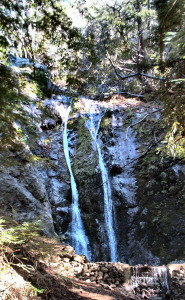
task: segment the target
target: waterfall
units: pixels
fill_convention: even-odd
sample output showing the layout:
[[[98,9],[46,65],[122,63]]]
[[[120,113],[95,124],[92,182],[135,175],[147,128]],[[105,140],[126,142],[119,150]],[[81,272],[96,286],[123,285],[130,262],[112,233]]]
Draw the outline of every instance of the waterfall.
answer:
[[[60,114],[64,122],[63,141],[63,145],[66,162],[70,173],[72,196],[72,245],[77,253],[85,255],[89,260],[91,257],[90,251],[88,250],[89,242],[84,230],[82,222],[80,209],[79,206],[79,197],[77,187],[73,173],[70,159],[68,142],[67,133],[67,126],[69,115],[71,108],[70,106],[66,107],[62,104],[61,104],[57,106],[57,110]]]
[[[98,115],[98,119],[97,117],[97,113],[93,113],[93,109],[97,110],[92,106],[90,110],[89,116],[89,120],[86,123],[87,127],[89,130],[92,137],[92,138],[96,144],[99,160],[99,165],[101,172],[102,180],[103,184],[104,200],[104,211],[105,221],[107,232],[110,251],[110,255],[112,263],[117,261],[116,246],[116,240],[114,231],[113,226],[113,208],[111,192],[111,188],[108,176],[108,174],[102,155],[100,145],[97,138],[98,133],[102,117],[102,116],[99,111]]]

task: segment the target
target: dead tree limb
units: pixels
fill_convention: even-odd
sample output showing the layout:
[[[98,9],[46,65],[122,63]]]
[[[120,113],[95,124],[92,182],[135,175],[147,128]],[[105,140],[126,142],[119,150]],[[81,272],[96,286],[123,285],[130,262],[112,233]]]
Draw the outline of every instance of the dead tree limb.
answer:
[[[147,114],[139,121],[135,123],[128,126],[126,135],[126,139],[127,139],[128,133],[129,128],[130,128],[140,123],[145,119],[148,117],[146,116],[148,116],[155,113],[159,111],[163,111],[165,109],[160,108],[162,109],[159,109]]]
[[[162,27],[166,26],[165,25],[165,21],[171,11],[175,5],[178,0],[174,0],[174,1],[169,9],[162,22]]]
[[[144,95],[130,93],[126,91],[119,91],[121,92],[117,91],[119,92],[114,92],[109,95],[111,96],[112,95],[119,94],[123,94],[133,97],[140,98],[144,99]]]
[[[141,76],[149,78],[156,80],[160,80],[163,81],[167,79],[161,77],[157,77],[147,74],[143,73],[139,73],[139,72],[131,74],[124,76],[120,75],[118,72],[116,67],[112,61],[107,49],[106,50],[107,56],[111,64],[114,69],[116,75],[122,80],[128,79],[128,78]],[[105,47],[106,49],[106,46]]]

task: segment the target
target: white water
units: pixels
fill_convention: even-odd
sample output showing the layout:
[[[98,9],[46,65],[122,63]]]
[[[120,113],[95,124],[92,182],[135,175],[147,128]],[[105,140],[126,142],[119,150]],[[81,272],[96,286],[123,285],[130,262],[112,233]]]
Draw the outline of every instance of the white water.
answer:
[[[67,125],[70,111],[71,107],[70,106],[66,107],[62,104],[58,105],[56,105],[56,109],[60,114],[64,122],[63,141],[63,145],[66,162],[70,173],[71,184],[72,196],[72,202],[73,200],[72,207],[72,245],[77,253],[85,255],[89,260],[91,257],[90,251],[88,250],[89,242],[84,230],[82,222],[80,209],[79,206],[79,197],[76,183],[74,177],[72,169],[71,164],[69,153],[69,150],[67,134]]]
[[[153,267],[149,272],[144,272],[140,274],[140,276],[138,275],[140,267],[136,266],[134,268],[134,273],[132,277],[131,278],[131,282],[133,287],[137,287],[142,284],[144,283],[147,285],[155,285],[160,283],[161,285],[164,289],[168,289],[168,277],[167,268],[164,266]]]
[[[113,207],[111,193],[111,188],[109,180],[108,175],[102,155],[100,145],[97,138],[102,116],[100,111],[97,116],[97,107],[92,106],[89,113],[89,119],[86,123],[87,126],[93,139],[96,144],[99,160],[99,165],[101,172],[103,185],[104,197],[104,211],[105,221],[107,232],[109,244],[111,261],[114,262],[118,261],[117,260],[116,245],[116,240],[114,231],[113,226]]]

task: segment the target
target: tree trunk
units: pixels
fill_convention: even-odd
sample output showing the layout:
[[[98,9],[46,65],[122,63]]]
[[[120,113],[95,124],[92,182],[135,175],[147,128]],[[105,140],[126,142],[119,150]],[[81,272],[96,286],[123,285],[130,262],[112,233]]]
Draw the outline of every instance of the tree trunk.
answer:
[[[149,14],[147,20],[147,29],[148,33],[149,47],[151,44],[151,27],[150,29],[151,25],[150,12],[149,12],[151,7],[150,2],[150,0],[148,0],[147,3],[147,9]]]
[[[136,5],[137,17],[136,21],[137,21],[138,41],[137,56],[137,71],[138,73],[142,73],[144,69],[143,63],[144,59],[144,47],[143,43],[142,26],[142,20],[140,15],[141,9],[141,1],[139,0],[137,0]],[[143,76],[138,76],[138,77],[141,81],[143,85],[144,82],[142,81],[146,81],[141,77]]]
[[[164,72],[165,68],[165,52],[164,37],[164,32],[161,30],[159,34],[159,39],[160,55],[160,68],[161,72]]]
[[[142,23],[141,16],[139,14],[141,11],[141,4],[139,0],[137,0],[137,22],[138,38],[138,43],[137,56],[137,60],[138,72],[141,72],[142,71],[141,67],[142,68],[141,64],[143,60],[144,56],[143,42],[142,29]]]

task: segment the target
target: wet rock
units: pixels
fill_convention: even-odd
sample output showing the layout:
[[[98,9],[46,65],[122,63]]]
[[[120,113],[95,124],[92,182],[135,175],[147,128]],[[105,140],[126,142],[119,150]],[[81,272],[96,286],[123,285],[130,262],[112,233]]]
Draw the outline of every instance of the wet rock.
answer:
[[[70,185],[56,178],[51,178],[49,182],[49,198],[51,203],[56,206],[65,207],[70,206],[70,204],[67,200],[67,197],[70,190]]]
[[[51,151],[49,155],[52,160],[57,160],[58,158],[58,150],[56,149],[52,151]]]
[[[48,170],[48,177],[56,177],[58,174],[58,170],[56,170],[52,168]]]
[[[50,130],[56,127],[57,123],[54,119],[48,119],[44,120],[44,121],[41,126],[41,128],[43,131],[46,130]]]
[[[61,125],[63,122],[61,117],[58,117],[56,121],[56,125]]]
[[[110,169],[110,173],[114,176],[122,173],[123,171],[122,167],[121,166],[117,164],[112,164],[114,165],[111,165]]]
[[[18,177],[17,178],[34,197],[42,202],[47,201],[47,193],[46,189],[45,180],[43,176],[43,173],[41,174],[38,169],[34,167],[30,164],[28,164],[23,167],[25,168],[20,167],[20,173]]]

